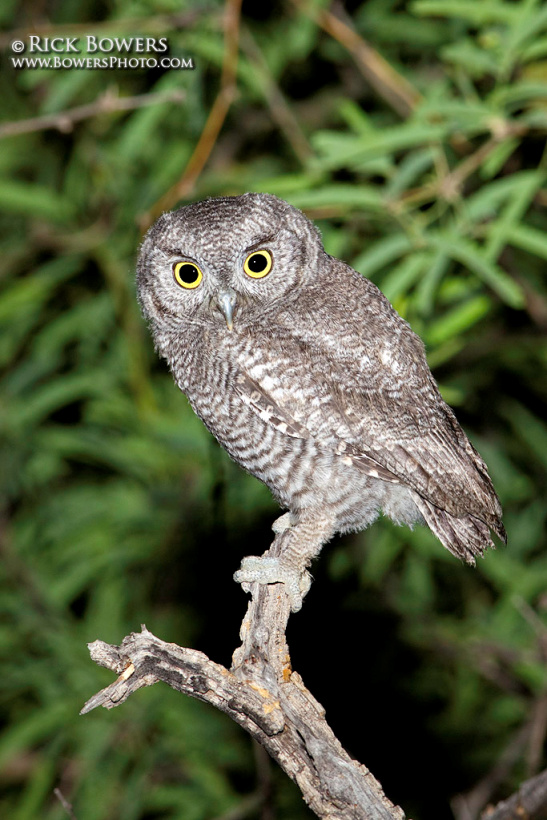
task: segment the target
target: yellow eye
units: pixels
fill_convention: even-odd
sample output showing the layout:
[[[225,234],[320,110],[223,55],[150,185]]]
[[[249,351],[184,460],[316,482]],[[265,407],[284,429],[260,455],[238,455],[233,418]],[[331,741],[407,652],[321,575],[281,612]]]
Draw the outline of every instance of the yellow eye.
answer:
[[[203,277],[202,272],[198,266],[189,262],[178,262],[173,265],[173,271],[176,282],[182,287],[186,289],[194,289],[199,285]]]
[[[273,265],[273,259],[271,253],[266,250],[258,250],[250,254],[246,259],[244,265],[244,270],[246,274],[253,278],[258,279],[265,277],[271,270]]]

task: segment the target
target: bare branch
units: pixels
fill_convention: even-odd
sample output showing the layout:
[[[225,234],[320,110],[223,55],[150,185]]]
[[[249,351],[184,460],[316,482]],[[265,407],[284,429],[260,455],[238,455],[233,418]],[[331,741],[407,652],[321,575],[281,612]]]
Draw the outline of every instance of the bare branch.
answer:
[[[457,795],[451,800],[451,806],[456,820],[475,820],[484,806],[488,804],[495,790],[507,778],[526,746],[530,733],[530,724],[526,722],[516,733],[502,752],[493,768],[470,790],[466,793]]]
[[[411,83],[399,73],[368,43],[346,22],[327,10],[315,10],[300,0],[292,0],[298,10],[314,19],[320,27],[343,46],[353,57],[357,66],[374,91],[403,118],[408,117],[420,102],[421,96]],[[344,12],[340,8],[340,14]]]
[[[522,784],[518,791],[506,800],[500,802],[494,807],[488,807],[481,815],[482,820],[513,820],[518,817],[524,820],[547,820],[547,770]]]
[[[23,120],[5,123],[0,126],[0,139],[7,137],[49,129],[55,129],[64,133],[69,133],[77,122],[102,114],[115,112],[132,110],[146,106],[169,102],[181,102],[185,97],[184,91],[174,90],[163,93],[152,93],[126,97],[118,97],[114,90],[110,89],[99,96],[94,102],[56,113]]]
[[[80,713],[85,714],[100,705],[108,709],[118,706],[139,689],[162,680],[176,690],[211,704],[230,715],[233,719],[249,731],[260,734],[273,735],[283,730],[283,719],[277,703],[265,691],[259,692],[256,687],[242,685],[234,675],[222,666],[211,661],[202,653],[196,650],[182,648],[159,640],[143,626],[141,633],[133,633],[124,639],[119,648],[96,640],[89,645],[91,657],[96,663],[119,673],[117,680],[88,701]]]
[[[164,642],[142,627],[141,634],[130,634],[118,648],[99,641],[89,644],[92,660],[118,673],[117,680],[88,701],[81,712],[86,713],[100,705],[110,709],[121,704],[139,688],[163,681],[176,690],[213,705],[228,715],[260,743],[298,785],[308,805],[318,816],[335,820],[404,820],[404,813],[386,798],[379,783],[367,769],[349,756],[328,726],[323,709],[306,688],[299,674],[292,670],[284,632],[291,609],[282,584],[264,585],[253,584],[252,599],[241,627],[242,645],[235,651],[231,670],[211,661],[204,653]],[[269,550],[274,556],[279,543],[277,538]]]
[[[70,820],[77,820],[76,816],[73,811],[72,805],[68,802],[59,788],[55,788],[53,792],[56,798],[58,799]]]
[[[269,69],[263,54],[253,37],[249,29],[245,28],[242,33],[242,47],[253,67],[256,73],[256,77],[261,86],[264,97],[273,118],[281,130],[296,156],[302,165],[306,165],[307,161],[314,155],[305,134]]]

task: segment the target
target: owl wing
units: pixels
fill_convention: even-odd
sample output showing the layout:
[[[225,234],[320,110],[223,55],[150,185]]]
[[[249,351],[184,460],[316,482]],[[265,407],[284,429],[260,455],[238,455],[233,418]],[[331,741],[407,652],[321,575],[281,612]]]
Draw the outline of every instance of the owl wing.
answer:
[[[423,344],[373,284],[353,272],[347,297],[338,306],[328,299],[329,322],[318,331],[316,310],[292,315],[290,309],[280,316],[279,332],[268,340],[279,352],[275,374],[261,368],[267,379],[256,378],[256,371],[241,372],[237,389],[241,398],[258,414],[287,434],[301,438],[312,437],[320,447],[331,450],[370,476],[410,487],[418,494],[418,506],[428,524],[450,550],[470,560],[464,542],[472,542],[472,553],[482,552],[481,545],[491,544],[488,527],[505,539],[500,506],[483,460],[468,440],[452,412],[442,399],[426,362]],[[479,531],[455,533],[452,517],[458,518],[460,531],[468,518]],[[273,391],[268,388],[272,381],[278,386]]]
[[[450,472],[451,492],[461,495],[458,491],[458,472],[462,472],[466,478],[469,472],[469,457],[486,472],[486,466],[467,439],[463,442],[463,450],[452,440],[459,432],[455,421],[454,437],[438,424],[437,413],[431,417],[429,428],[424,431],[426,420],[422,417],[414,435],[409,433],[408,417],[403,428],[396,423],[396,417],[405,418],[405,408],[399,408],[399,414],[386,396],[377,395],[378,407],[390,408],[388,420],[379,412],[370,412],[374,397],[369,390],[364,407],[359,393],[338,390],[329,403],[323,403],[323,412],[332,427],[328,431],[313,422],[313,417],[304,418],[301,408],[290,390],[280,399],[267,392],[247,374],[240,372],[236,379],[235,390],[243,402],[265,422],[289,437],[304,439],[312,437],[319,446],[334,453],[366,474],[396,484],[403,483],[413,488],[425,498],[457,515],[459,511],[454,498],[446,493],[446,474]],[[324,368],[323,377],[327,375]]]
[[[304,424],[298,422],[269,395],[263,391],[259,384],[244,373],[240,373],[235,380],[235,390],[243,402],[248,406],[265,422],[271,425],[285,435],[296,438],[305,439],[314,435]],[[380,462],[353,446],[342,438],[337,439],[335,449],[336,454],[349,463],[354,464],[369,476],[397,484],[401,481],[394,473],[382,466]]]

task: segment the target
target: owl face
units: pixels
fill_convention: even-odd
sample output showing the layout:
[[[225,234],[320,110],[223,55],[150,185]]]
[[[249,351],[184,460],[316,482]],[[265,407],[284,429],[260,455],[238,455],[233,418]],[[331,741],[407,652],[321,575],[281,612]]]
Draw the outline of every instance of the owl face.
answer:
[[[258,316],[297,296],[313,276],[319,255],[323,252],[318,232],[303,214],[281,200],[267,194],[246,194],[242,196],[207,200],[190,205],[162,216],[149,231],[143,243],[138,264],[138,282],[139,296],[144,313],[156,328],[170,326],[173,330],[184,324],[220,324],[228,330],[255,321]]]

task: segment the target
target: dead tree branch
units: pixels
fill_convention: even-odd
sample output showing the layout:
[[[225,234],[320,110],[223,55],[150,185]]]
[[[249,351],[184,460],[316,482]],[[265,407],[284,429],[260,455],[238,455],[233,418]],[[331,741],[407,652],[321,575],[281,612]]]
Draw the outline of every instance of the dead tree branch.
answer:
[[[141,633],[131,633],[116,647],[97,640],[89,645],[92,660],[117,673],[118,678],[86,703],[81,713],[86,714],[98,706],[110,709],[121,704],[140,688],[162,681],[175,690],[210,704],[224,712],[248,732],[298,785],[307,804],[319,817],[333,820],[405,820],[405,813],[386,798],[380,784],[366,768],[348,755],[326,722],[324,710],[305,686],[299,674],[292,670],[285,633],[290,611],[289,601],[282,584],[264,585],[253,584],[250,589],[252,598],[240,630],[241,644],[234,653],[230,670],[212,661],[202,652],[162,641],[143,626]],[[483,811],[481,820],[547,820],[547,770],[525,782],[511,797]],[[462,799],[454,808],[457,816],[476,817],[488,797],[485,793],[470,801]],[[277,536],[268,552],[272,557],[278,554],[281,539]],[[335,666],[339,659],[332,657],[327,664]]]
[[[89,646],[92,660],[118,673],[118,680],[88,700],[81,713],[86,713],[98,706],[112,708],[119,705],[140,688],[162,681],[178,691],[213,705],[228,715],[260,743],[299,786],[306,802],[319,817],[340,820],[403,820],[405,813],[386,798],[380,785],[367,768],[351,758],[343,748],[326,722],[323,708],[306,688],[299,674],[291,669],[285,630],[290,612],[288,599],[281,584],[263,585],[254,584],[252,590],[252,599],[241,627],[241,645],[235,652],[230,670],[212,661],[202,652],[167,643],[156,637],[143,626],[141,633],[134,633],[125,638],[118,648],[97,640]],[[276,538],[269,553],[275,555]]]
[[[515,820],[519,817],[523,820],[547,820],[547,770],[524,782],[517,792],[507,799],[499,803],[494,807],[488,807],[481,815],[482,820]]]

